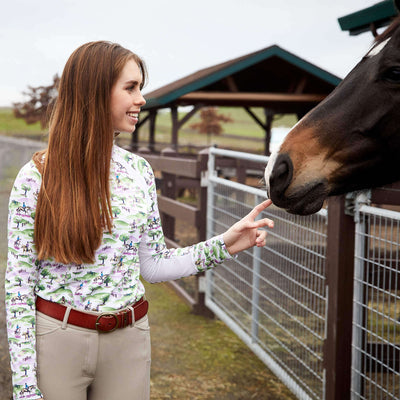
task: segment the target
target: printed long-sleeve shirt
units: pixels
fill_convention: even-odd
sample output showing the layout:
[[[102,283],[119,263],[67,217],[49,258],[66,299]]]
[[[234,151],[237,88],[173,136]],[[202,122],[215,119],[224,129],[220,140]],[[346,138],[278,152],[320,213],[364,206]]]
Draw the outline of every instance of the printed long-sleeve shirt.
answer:
[[[147,161],[114,145],[112,155],[110,174],[111,201],[113,216],[113,229],[111,233],[104,232],[101,245],[95,252],[95,264],[60,264],[51,259],[38,261],[34,241],[34,222],[37,199],[41,183],[41,175],[32,160],[19,171],[10,195],[8,227],[8,257],[6,275],[6,302],[7,326],[13,381],[14,399],[41,399],[36,376],[35,302],[36,296],[58,303],[69,305],[78,310],[93,312],[104,312],[122,309],[140,299],[145,291],[139,275],[149,282],[157,282],[175,279],[205,270],[221,263],[230,256],[225,246],[221,235],[192,246],[176,249],[166,249],[157,203],[157,197],[153,172]]]

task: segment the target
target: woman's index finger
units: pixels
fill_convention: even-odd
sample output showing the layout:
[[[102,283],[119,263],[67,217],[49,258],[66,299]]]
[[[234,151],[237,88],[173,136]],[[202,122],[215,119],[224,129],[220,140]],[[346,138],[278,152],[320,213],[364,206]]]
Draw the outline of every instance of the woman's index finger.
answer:
[[[272,204],[272,201],[269,199],[267,199],[253,208],[253,210],[247,215],[255,219],[260,213]]]

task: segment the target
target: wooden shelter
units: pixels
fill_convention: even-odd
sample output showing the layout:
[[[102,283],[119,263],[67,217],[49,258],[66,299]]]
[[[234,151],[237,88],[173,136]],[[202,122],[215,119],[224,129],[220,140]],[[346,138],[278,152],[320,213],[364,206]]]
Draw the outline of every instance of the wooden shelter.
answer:
[[[394,18],[398,15],[398,11],[393,0],[384,0],[364,9],[358,11],[339,18],[338,21],[340,26],[343,31],[349,31],[349,34],[354,36],[366,32],[371,31],[374,37],[378,36],[377,29],[384,27],[390,24]]]
[[[147,103],[141,110],[148,112],[146,116],[138,122],[137,129],[145,122],[149,120],[150,126],[149,148],[154,152],[155,146],[156,119],[159,109],[170,108],[172,121],[171,144],[172,148],[177,149],[178,145],[178,134],[180,127],[192,117],[201,107],[212,106],[228,106],[243,107],[254,120],[265,132],[265,154],[269,154],[269,147],[272,121],[275,114],[296,114],[301,117],[322,100],[340,83],[341,79],[293,54],[276,45],[274,45],[256,52],[201,70],[144,95]],[[178,110],[179,106],[194,106],[183,118],[178,119]],[[262,107],[265,111],[265,117],[263,121],[252,111],[250,107]],[[137,148],[138,134],[133,134],[132,139],[132,150]]]

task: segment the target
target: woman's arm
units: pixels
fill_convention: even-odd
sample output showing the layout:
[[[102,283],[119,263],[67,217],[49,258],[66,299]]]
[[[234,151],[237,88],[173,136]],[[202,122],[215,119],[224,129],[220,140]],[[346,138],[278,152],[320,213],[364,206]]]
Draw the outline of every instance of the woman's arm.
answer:
[[[223,234],[224,242],[230,254],[235,254],[254,246],[261,247],[266,246],[266,241],[267,231],[259,229],[266,227],[273,228],[274,222],[268,218],[264,218],[256,221],[255,218],[265,209],[272,204],[272,200],[266,200],[258,205],[246,216],[231,227]]]
[[[213,267],[232,257],[235,253],[256,245],[261,246],[265,245],[266,231],[259,229],[266,226],[272,228],[274,222],[265,218],[255,222],[255,218],[272,202],[266,201],[256,207],[244,218],[235,224],[223,234],[191,246],[175,249],[166,249],[157,203],[157,196],[155,188],[154,177],[150,168],[148,166],[149,175],[147,176],[149,199],[149,208],[147,226],[140,245],[139,253],[142,278],[150,282],[157,282],[177,279],[197,273]]]
[[[38,399],[42,397],[37,385],[36,373],[35,326],[35,298],[34,289],[38,279],[38,273],[36,252],[33,240],[35,211],[37,194],[40,187],[40,176],[32,162],[24,166],[19,173],[14,183],[9,202],[8,235],[8,255],[5,282],[5,288],[7,323],[7,329],[10,353],[11,367],[13,374],[14,399]]]

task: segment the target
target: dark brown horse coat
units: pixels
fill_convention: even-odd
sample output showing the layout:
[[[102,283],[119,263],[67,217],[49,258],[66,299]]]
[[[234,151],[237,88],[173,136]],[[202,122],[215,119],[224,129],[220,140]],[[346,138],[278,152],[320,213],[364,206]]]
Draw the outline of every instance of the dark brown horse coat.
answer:
[[[351,191],[383,185],[400,179],[400,16],[392,24],[384,33],[377,38],[371,49],[333,92],[322,102],[305,116],[289,133],[278,151],[271,156],[266,169],[265,178],[270,198],[276,205],[296,214],[310,214],[319,210],[327,196],[340,194]]]

